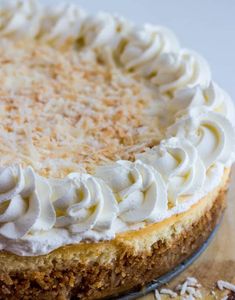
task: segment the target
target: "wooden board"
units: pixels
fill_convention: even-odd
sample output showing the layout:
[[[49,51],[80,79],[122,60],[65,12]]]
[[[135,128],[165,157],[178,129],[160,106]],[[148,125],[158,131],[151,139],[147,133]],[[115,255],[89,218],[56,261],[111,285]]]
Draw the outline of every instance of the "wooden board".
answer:
[[[220,227],[214,239],[205,252],[201,255],[197,261],[193,263],[190,267],[169,283],[166,287],[173,289],[180,283],[184,282],[187,277],[192,276],[198,279],[198,280],[202,285],[202,289],[203,299],[221,299],[229,293],[225,291],[221,292],[214,286],[218,280],[223,280],[231,282],[235,284],[235,201],[234,197],[235,193],[235,168],[234,166],[231,178],[230,187],[228,194],[228,205]],[[141,300],[155,300],[153,293],[138,299]],[[211,294],[212,289],[216,292],[216,296]],[[163,296],[162,299],[172,299],[167,296]],[[181,299],[180,297],[173,299]]]

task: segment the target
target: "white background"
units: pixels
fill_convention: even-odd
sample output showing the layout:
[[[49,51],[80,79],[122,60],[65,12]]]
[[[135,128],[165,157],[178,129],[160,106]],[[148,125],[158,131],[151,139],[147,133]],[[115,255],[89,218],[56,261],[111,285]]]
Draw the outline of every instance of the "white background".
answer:
[[[93,13],[100,10],[118,13],[140,24],[147,22],[168,26],[174,31],[179,38],[182,46],[196,50],[206,58],[211,66],[213,79],[229,92],[235,102],[235,0],[141,0],[70,0],[70,2],[75,2],[88,11]],[[59,2],[51,0],[54,5]]]

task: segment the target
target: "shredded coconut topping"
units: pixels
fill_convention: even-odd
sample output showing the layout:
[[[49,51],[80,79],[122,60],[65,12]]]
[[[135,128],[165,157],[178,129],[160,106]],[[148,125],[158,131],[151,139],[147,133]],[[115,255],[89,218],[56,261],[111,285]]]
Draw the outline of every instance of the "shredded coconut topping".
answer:
[[[177,293],[176,293],[170,289],[162,288],[164,289],[161,289],[160,293],[163,294],[168,295],[172,298],[176,298],[177,297]]]
[[[235,292],[235,285],[229,282],[221,280],[220,279],[217,283],[218,288],[221,290],[227,289],[233,292]]]
[[[161,296],[158,290],[156,289],[154,292],[155,299],[157,300],[161,300]]]
[[[189,300],[204,299],[204,298],[201,291],[202,286],[195,277],[188,277],[183,283],[178,285],[174,290],[172,290],[168,288],[162,288],[159,293],[157,289],[154,291],[154,295],[156,300],[160,300],[162,299],[161,295],[168,296],[167,299],[170,297],[170,298],[174,298],[179,297],[180,300]],[[226,281],[220,280],[217,283],[217,285],[218,289],[222,291],[226,289],[232,292],[235,292],[235,285]],[[218,299],[218,296],[214,290],[213,290],[209,293],[216,299]],[[226,295],[219,299],[224,300],[229,299],[229,295]]]
[[[74,171],[87,171],[91,173],[96,165],[120,159],[133,160],[135,152],[143,151],[146,147],[157,143],[160,138],[156,116],[149,115],[149,109],[156,100],[156,94],[139,76],[128,74],[115,67],[111,68],[97,61],[95,54],[91,49],[80,53],[76,49],[58,50],[40,42],[25,43],[2,40],[0,44],[0,138],[0,165],[6,165],[19,162],[22,166],[32,165],[37,172],[44,176],[57,177],[63,177]]]

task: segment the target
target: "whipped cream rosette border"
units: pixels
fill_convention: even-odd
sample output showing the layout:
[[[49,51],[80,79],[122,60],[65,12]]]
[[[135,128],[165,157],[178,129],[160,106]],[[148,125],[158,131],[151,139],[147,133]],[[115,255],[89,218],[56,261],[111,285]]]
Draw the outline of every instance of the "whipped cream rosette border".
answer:
[[[94,175],[73,173],[62,179],[52,179],[40,177],[30,166],[24,170],[18,165],[0,167],[0,248],[22,255],[38,255],[47,253],[63,245],[77,243],[84,240],[96,241],[114,238],[116,233],[140,228],[149,223],[158,222],[173,215],[187,210],[220,183],[225,168],[230,167],[235,159],[235,110],[231,99],[219,86],[212,81],[209,66],[201,56],[192,51],[180,48],[178,40],[172,32],[165,28],[148,24],[138,27],[123,18],[105,13],[94,15],[88,15],[76,5],[66,4],[50,7],[40,5],[39,1],[1,1],[0,8],[0,37],[35,39],[43,40],[55,47],[62,47],[75,44],[79,52],[88,48],[93,48],[99,58],[128,72],[136,72],[160,92],[161,96],[165,99],[166,111],[171,116],[165,130],[165,139],[158,145],[141,153],[137,154],[134,162],[120,160],[110,165],[98,166]]]

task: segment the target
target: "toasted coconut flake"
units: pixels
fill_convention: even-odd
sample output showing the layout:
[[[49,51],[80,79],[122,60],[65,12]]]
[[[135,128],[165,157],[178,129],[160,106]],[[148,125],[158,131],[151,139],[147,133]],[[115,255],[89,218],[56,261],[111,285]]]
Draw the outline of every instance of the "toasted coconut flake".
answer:
[[[197,280],[196,278],[192,277],[188,277],[183,284],[178,285],[176,288],[177,291],[179,291],[181,296],[184,296],[183,299],[202,299],[202,295],[199,289],[201,286],[201,285]]]
[[[161,296],[158,290],[156,289],[154,292],[155,299],[157,300],[161,300]]]
[[[229,290],[233,292],[235,292],[235,285],[229,282],[221,280],[219,280],[218,282],[217,280],[217,285],[220,290],[224,290],[225,289]]]
[[[177,297],[177,293],[176,293],[170,289],[169,289],[164,288],[160,290],[160,294],[163,294],[168,295],[172,298],[176,298]]]
[[[136,152],[142,152],[148,147],[157,143],[161,138],[157,118],[146,112],[156,103],[156,93],[137,75],[127,73],[115,67],[108,67],[97,62],[95,54],[91,49],[80,52],[72,48],[62,52],[38,41],[25,43],[6,40],[0,41],[0,165],[19,163],[24,166],[32,165],[40,175],[55,177],[63,177],[70,172],[85,170],[92,173],[96,165],[106,163],[120,159],[134,160]]]

